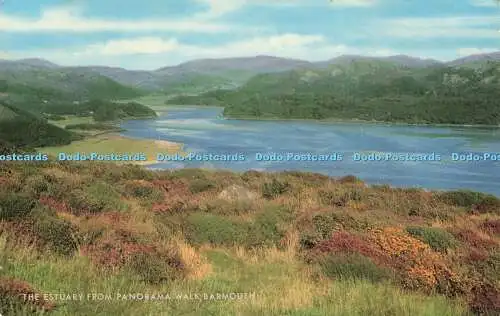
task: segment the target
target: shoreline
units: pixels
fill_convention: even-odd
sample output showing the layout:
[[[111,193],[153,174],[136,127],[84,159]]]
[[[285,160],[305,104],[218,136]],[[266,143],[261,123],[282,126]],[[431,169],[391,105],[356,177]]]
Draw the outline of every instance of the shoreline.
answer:
[[[311,122],[325,124],[341,123],[342,124],[360,124],[369,125],[402,126],[429,127],[446,127],[477,128],[500,129],[500,125],[472,124],[433,123],[419,123],[397,122],[369,120],[355,119],[338,119],[334,118],[320,119],[296,118],[265,117],[239,116],[224,116],[222,112],[221,115],[217,116],[216,119],[227,120],[257,121],[294,122]],[[179,105],[167,104],[164,108],[183,109],[183,108],[196,109],[215,108],[224,109],[224,106],[208,105]]]
[[[80,153],[90,153],[94,152],[110,154],[110,153],[123,154],[144,154],[148,160],[142,161],[103,161],[106,162],[121,164],[131,164],[143,166],[147,166],[157,164],[156,155],[160,152],[167,152],[171,154],[176,153],[183,153],[183,144],[165,140],[159,140],[135,138],[123,135],[116,132],[105,132],[98,135],[86,137],[85,139],[71,142],[69,145],[37,148],[37,151],[55,156],[62,152],[71,154]]]
[[[293,122],[310,122],[326,124],[340,123],[347,124],[379,125],[392,126],[404,126],[427,127],[452,127],[473,128],[477,128],[500,129],[500,125],[484,125],[462,124],[453,124],[421,123],[390,122],[384,121],[373,121],[353,119],[321,119],[323,120],[300,118],[293,118],[289,119],[268,117],[268,118],[240,117],[222,116],[221,115],[221,119],[226,120],[258,121]]]

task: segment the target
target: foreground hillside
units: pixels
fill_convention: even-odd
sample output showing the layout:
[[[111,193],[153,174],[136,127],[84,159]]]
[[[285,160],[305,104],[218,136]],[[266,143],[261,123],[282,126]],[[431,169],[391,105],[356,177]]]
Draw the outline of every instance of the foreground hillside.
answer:
[[[231,118],[274,118],[297,119],[346,119],[413,123],[468,124],[500,125],[500,105],[497,100],[500,99],[500,67],[498,62],[489,62],[473,66],[467,65],[456,67],[442,65],[424,68],[411,68],[384,61],[362,60],[353,60],[347,63],[332,65],[327,69],[315,70],[300,70],[271,74],[262,74],[254,77],[243,86],[235,90],[218,90],[195,96],[180,96],[169,100],[169,104],[210,105],[225,106],[224,115]]]
[[[500,311],[500,200],[492,196],[471,192],[430,192],[414,189],[395,189],[385,186],[368,187],[353,177],[334,179],[315,174],[289,172],[273,174],[250,171],[242,174],[185,169],[176,171],[153,172],[138,167],[107,164],[0,164],[0,313],[8,315],[24,314],[29,312],[52,315],[441,315],[498,315]],[[43,294],[72,294],[77,298],[57,300]],[[21,294],[40,294],[38,301],[26,301]],[[109,295],[109,299],[93,297],[92,294]]]

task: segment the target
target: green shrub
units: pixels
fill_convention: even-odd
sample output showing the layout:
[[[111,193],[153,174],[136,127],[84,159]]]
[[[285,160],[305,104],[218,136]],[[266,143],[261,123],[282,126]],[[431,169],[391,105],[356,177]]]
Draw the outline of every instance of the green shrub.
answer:
[[[56,305],[44,299],[42,294],[35,291],[29,283],[16,279],[5,277],[0,277],[0,314],[7,315],[44,315],[50,313]],[[23,295],[32,295],[34,294],[39,295],[40,300],[34,301],[30,301],[23,298]]]
[[[194,179],[196,180],[192,180],[189,184],[189,188],[192,193],[198,193],[206,191],[211,189],[215,187],[214,183],[212,181],[205,179]]]
[[[329,255],[319,261],[324,274],[331,278],[348,279],[362,279],[374,282],[381,282],[394,279],[394,275],[392,271],[386,268],[380,267],[378,266],[369,258],[359,254],[350,254],[346,255]]]
[[[323,240],[324,240],[323,236],[318,233],[319,232],[314,232],[306,231],[301,234],[300,239],[300,245],[302,249],[312,249],[317,245]]]
[[[274,179],[270,182],[264,183],[262,190],[263,197],[270,199],[277,197],[289,191],[290,187],[289,183],[284,181],[280,181],[276,179]]]
[[[121,197],[111,185],[101,182],[97,182],[83,189],[76,189],[70,193],[69,205],[75,214],[80,214],[84,212],[97,213],[105,211],[111,211],[122,210],[125,208],[125,204],[121,201]]]
[[[461,207],[465,207],[472,208],[481,212],[496,211],[500,210],[500,199],[494,196],[494,195],[477,192],[466,190],[460,190],[454,191],[444,192],[440,194],[440,199],[446,203],[449,204]]]
[[[141,281],[151,284],[159,284],[179,278],[182,274],[182,270],[183,266],[180,258],[178,254],[172,251],[171,253],[166,254],[162,254],[155,252],[139,252],[134,254],[130,259],[128,265],[134,274],[138,275]]]
[[[444,230],[439,228],[425,227],[407,227],[406,230],[410,235],[424,242],[430,246],[433,250],[442,252],[457,246],[457,241],[452,234]]]
[[[363,193],[360,188],[352,187],[347,187],[343,188],[338,188],[332,191],[320,191],[319,194],[321,200],[323,204],[334,206],[343,207],[347,205],[349,201],[361,201],[363,198]]]
[[[28,217],[31,213],[33,209],[37,204],[37,200],[23,194],[7,194],[9,193],[0,195],[0,220],[13,220],[20,219]]]
[[[163,193],[158,189],[154,187],[141,184],[137,183],[129,183],[131,184],[127,184],[125,188],[126,194],[135,198],[147,200],[158,201],[162,199],[163,197]]]
[[[42,175],[36,175],[29,177],[26,181],[24,191],[32,195],[33,196],[38,197],[43,193],[48,191],[49,189],[49,184],[46,178]]]
[[[102,237],[105,231],[105,229],[101,228],[97,229],[92,229],[88,231],[83,232],[79,232],[76,238],[77,238],[77,243],[81,246],[90,245],[95,243],[98,239]]]
[[[248,237],[245,243],[248,247],[254,247],[277,246],[283,237],[285,232],[280,228],[280,224],[284,221],[282,210],[278,209],[267,209],[256,216],[255,219],[249,228]]]
[[[338,220],[335,215],[330,213],[331,214],[321,214],[315,215],[312,219],[313,224],[315,228],[315,229],[318,233],[323,239],[328,238],[335,229],[338,224]]]
[[[177,169],[169,172],[170,178],[185,179],[193,180],[194,179],[207,179],[206,174],[207,172],[201,169],[187,168],[185,168],[181,169]]]
[[[146,180],[154,180],[154,173],[150,170],[146,169],[139,165],[130,164],[124,165],[118,165],[103,163],[93,163],[91,168],[92,174],[96,177],[100,178],[111,183],[117,183],[121,181],[128,180],[133,180],[137,179]]]
[[[62,219],[50,216],[39,216],[34,223],[33,228],[40,246],[54,252],[54,253],[65,256],[72,256],[78,247],[76,238],[77,230],[72,224]]]
[[[236,222],[222,216],[205,213],[191,213],[187,219],[187,226],[186,238],[193,244],[201,245],[199,244],[209,243],[213,245],[235,245],[243,243],[247,238],[249,229],[248,224]]]
[[[229,216],[236,216],[250,213],[254,210],[254,206],[253,206],[251,201],[245,200],[234,200],[216,199],[209,201],[205,204],[200,205],[199,209],[205,212],[213,214]]]

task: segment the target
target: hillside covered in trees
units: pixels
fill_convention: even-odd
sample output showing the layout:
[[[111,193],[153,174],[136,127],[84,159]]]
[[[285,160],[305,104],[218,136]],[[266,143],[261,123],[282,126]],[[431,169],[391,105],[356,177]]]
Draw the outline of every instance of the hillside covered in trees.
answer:
[[[167,101],[172,104],[207,105],[225,106],[224,115],[230,118],[272,118],[295,119],[347,119],[413,123],[462,124],[475,124],[496,125],[500,123],[500,63],[493,62],[455,67],[438,65],[424,68],[414,68],[404,67],[388,62],[376,61],[354,60],[348,63],[330,66],[327,70],[299,70],[270,74],[263,74],[253,77],[247,84],[236,90],[221,90],[208,92],[197,96],[180,96]]]
[[[29,69],[13,69],[0,71],[0,140],[3,148],[13,148],[17,147],[27,149],[38,147],[64,145],[83,138],[79,134],[51,124],[49,120],[58,120],[63,119],[67,116],[86,117],[92,118],[96,122],[104,122],[124,119],[156,117],[156,113],[146,106],[135,102],[123,102],[119,100],[137,97],[143,94],[140,90],[120,84],[106,77],[94,74],[48,69],[27,68]]]

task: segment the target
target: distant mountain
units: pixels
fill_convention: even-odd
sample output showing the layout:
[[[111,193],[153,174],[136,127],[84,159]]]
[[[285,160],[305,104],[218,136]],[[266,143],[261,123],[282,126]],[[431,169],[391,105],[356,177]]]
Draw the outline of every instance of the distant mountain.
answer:
[[[59,67],[59,65],[43,59],[31,58],[32,59],[10,60],[0,60],[0,71],[11,70],[21,70],[41,68],[54,69]]]
[[[60,66],[56,64],[51,62],[44,59],[32,58],[28,58],[30,59],[24,59],[16,61],[22,64],[29,65],[36,67],[49,68],[59,68]]]
[[[123,68],[100,66],[85,66],[63,67],[43,59],[26,59],[14,61],[0,60],[0,80],[4,71],[12,74],[29,71],[36,72],[40,70],[62,73],[78,74],[85,77],[94,76],[100,76],[108,78],[123,85],[150,91],[156,91],[175,94],[194,94],[216,89],[229,89],[240,86],[256,75],[267,73],[274,73],[299,69],[325,69],[337,65],[347,65],[357,61],[362,61],[365,65],[390,68],[424,68],[438,66],[458,66],[468,64],[475,64],[493,60],[500,60],[500,52],[487,54],[473,55],[445,63],[431,59],[425,59],[404,55],[398,55],[383,57],[378,57],[354,55],[343,55],[326,61],[314,62],[303,60],[261,55],[253,57],[244,57],[212,59],[201,59],[189,61],[175,66],[164,67],[154,71],[136,70],[128,70]]]
[[[302,67],[307,67],[312,65],[312,63],[304,60],[292,59],[277,57],[260,55],[255,57],[224,58],[220,59],[203,59],[190,61],[173,67],[165,67],[157,70],[156,72],[173,74],[181,72],[217,73],[223,73],[229,71],[233,71],[237,70],[242,71],[246,71],[254,73],[273,72],[289,70]]]
[[[481,54],[477,54],[468,56],[454,60],[450,62],[446,63],[446,65],[451,66],[458,66],[470,63],[478,63],[490,61],[499,61],[500,59],[500,51],[498,52],[489,53]]]
[[[439,61],[431,59],[423,59],[415,57],[404,55],[398,55],[383,57],[362,56],[358,55],[344,55],[325,61],[315,63],[316,66],[321,67],[327,67],[330,65],[335,65],[351,63],[356,61],[360,61],[385,62],[393,64],[400,66],[412,68],[420,68],[433,66],[442,65],[443,63]]]
[[[157,83],[161,78],[153,72],[149,71],[133,70],[129,70],[122,68],[115,67],[97,66],[80,66],[78,67],[65,67],[64,69],[70,70],[76,72],[85,73],[89,74],[94,73],[107,77],[122,84],[135,87],[151,90],[162,89]]]

